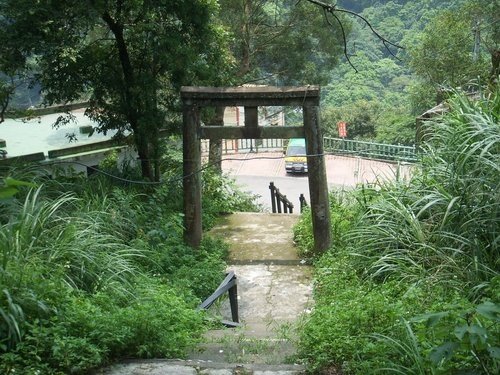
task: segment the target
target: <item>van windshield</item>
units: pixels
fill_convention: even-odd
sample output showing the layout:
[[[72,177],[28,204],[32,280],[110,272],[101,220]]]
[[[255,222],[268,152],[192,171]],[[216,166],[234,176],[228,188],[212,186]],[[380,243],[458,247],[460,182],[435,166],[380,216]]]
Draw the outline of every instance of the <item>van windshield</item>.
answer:
[[[305,148],[306,147],[300,146],[289,146],[286,154],[287,156],[306,155]]]

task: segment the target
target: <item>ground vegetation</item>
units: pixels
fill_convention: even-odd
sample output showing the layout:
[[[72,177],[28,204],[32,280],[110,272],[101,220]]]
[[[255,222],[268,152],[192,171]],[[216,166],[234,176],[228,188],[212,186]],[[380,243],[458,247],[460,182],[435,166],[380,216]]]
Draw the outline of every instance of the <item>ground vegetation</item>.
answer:
[[[177,156],[163,158],[170,164],[169,174],[163,177],[171,182],[153,187],[113,181],[96,174],[88,178],[76,175],[42,176],[37,168],[17,167],[2,174],[0,193],[0,371],[4,374],[81,374],[123,358],[181,358],[201,339],[201,334],[214,323],[204,314],[196,309],[200,302],[211,294],[224,277],[226,244],[206,237],[199,249],[193,249],[183,244],[181,180],[176,171],[183,170]],[[207,230],[219,214],[239,210],[256,209],[249,197],[239,192],[227,178],[207,170],[203,173],[204,221]],[[111,155],[99,166],[103,170],[127,180],[141,175],[140,170],[126,168],[120,173],[116,168],[116,157]]]
[[[500,368],[499,342],[500,332],[500,267],[498,253],[500,194],[499,186],[500,144],[500,93],[499,89],[493,94],[484,93],[480,99],[471,99],[462,93],[449,100],[450,112],[426,124],[427,138],[421,162],[409,179],[360,186],[353,191],[335,192],[331,195],[333,245],[328,252],[315,258],[315,308],[305,324],[300,343],[301,356],[310,366],[311,371],[330,373],[361,374],[384,373],[413,374],[496,374]],[[295,236],[305,255],[311,255],[312,247],[310,216],[305,215],[295,230]]]

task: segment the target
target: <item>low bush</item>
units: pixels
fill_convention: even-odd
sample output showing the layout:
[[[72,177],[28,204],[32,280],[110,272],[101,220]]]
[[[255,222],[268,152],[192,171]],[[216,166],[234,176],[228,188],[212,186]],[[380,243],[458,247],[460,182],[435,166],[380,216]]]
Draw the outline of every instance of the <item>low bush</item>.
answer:
[[[388,340],[382,340],[381,337],[404,337],[405,333],[403,322],[430,311],[442,311],[460,306],[464,309],[471,307],[471,303],[457,291],[452,292],[444,286],[423,280],[420,284],[412,285],[395,281],[388,281],[384,283],[378,283],[360,276],[352,266],[357,261],[350,253],[328,253],[315,263],[316,274],[315,279],[315,307],[306,322],[301,336],[299,356],[305,360],[312,372],[319,371],[326,368],[336,368],[346,373],[363,374],[374,373],[376,369],[387,368],[401,361],[407,361]],[[438,344],[438,340],[426,341],[426,345]]]
[[[203,222],[204,228],[208,229],[214,225],[216,218],[222,214],[226,214],[238,211],[241,212],[251,212],[260,211],[260,207],[254,203],[256,196],[241,192],[237,187],[235,181],[228,176],[219,174],[209,168],[203,173],[202,190]]]
[[[29,329],[15,349],[1,356],[0,368],[5,374],[33,373],[37,370],[43,373],[49,371],[55,373],[86,373],[91,369],[118,358],[175,358],[183,356],[187,349],[199,341],[203,326],[203,316],[186,303],[176,290],[149,279],[141,279],[133,292],[133,297],[122,298],[120,304],[115,300],[116,296],[103,292],[90,296],[71,296],[49,320],[35,320],[27,324]]]
[[[343,249],[346,244],[346,235],[356,222],[363,209],[363,205],[357,204],[357,199],[361,194],[354,195],[350,194],[346,191],[335,191],[330,194],[329,198],[331,222],[332,242],[332,251],[336,251],[336,249]],[[297,244],[299,249],[299,253],[302,257],[311,258],[315,258],[321,254],[314,254],[314,243],[312,235],[312,223],[310,207],[306,207],[298,222],[293,228],[294,240]],[[365,190],[360,191],[365,195]]]
[[[227,256],[228,246],[220,240],[213,239],[209,237],[203,239],[200,249],[194,249],[183,244],[172,244],[161,247],[156,251],[158,270],[170,283],[178,288],[187,292],[191,292],[193,296],[201,300],[210,296],[223,279],[226,266],[224,260]]]

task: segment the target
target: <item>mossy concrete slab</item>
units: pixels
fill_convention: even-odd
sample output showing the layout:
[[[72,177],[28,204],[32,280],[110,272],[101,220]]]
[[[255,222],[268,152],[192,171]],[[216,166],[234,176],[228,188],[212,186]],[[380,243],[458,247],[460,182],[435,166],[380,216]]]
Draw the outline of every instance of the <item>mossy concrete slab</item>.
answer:
[[[238,278],[238,296],[240,319],[251,328],[257,326],[270,326],[273,322],[288,323],[293,323],[302,313],[307,312],[312,302],[311,268],[306,266],[260,265],[244,265],[242,266],[230,266]]]
[[[304,374],[304,367],[299,365],[274,365],[248,364],[244,365],[237,363],[221,363],[209,361],[175,360],[138,360],[136,361],[131,361],[101,369],[93,372],[94,375],[195,375],[297,375]]]
[[[268,261],[300,261],[293,243],[292,229],[299,219],[299,215],[293,215],[261,213],[236,213],[224,217],[216,227],[210,231],[210,235],[221,237],[230,244],[230,252],[228,263],[252,263],[256,262],[271,263]]]

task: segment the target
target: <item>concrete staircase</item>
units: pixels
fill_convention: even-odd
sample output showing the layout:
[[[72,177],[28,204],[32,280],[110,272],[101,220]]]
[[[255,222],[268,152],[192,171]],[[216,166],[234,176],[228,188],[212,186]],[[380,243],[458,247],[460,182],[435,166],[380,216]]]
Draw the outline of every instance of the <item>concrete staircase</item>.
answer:
[[[303,374],[304,366],[294,363],[296,328],[303,314],[307,314],[312,304],[312,296],[311,269],[298,258],[292,239],[292,228],[298,219],[298,215],[251,213],[237,213],[225,217],[216,228],[211,231],[210,235],[221,237],[230,244],[230,250],[228,270],[234,271],[238,279],[238,302],[241,327],[215,330],[207,332],[205,343],[192,352],[187,361],[149,361],[133,362],[112,367],[106,374],[128,374],[132,375],[153,374],[258,375],[282,375]],[[229,304],[227,299],[213,305],[209,312],[216,319],[231,320]]]

